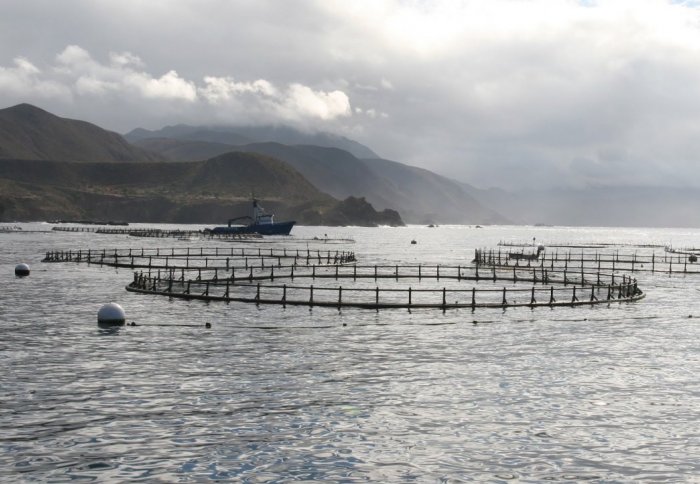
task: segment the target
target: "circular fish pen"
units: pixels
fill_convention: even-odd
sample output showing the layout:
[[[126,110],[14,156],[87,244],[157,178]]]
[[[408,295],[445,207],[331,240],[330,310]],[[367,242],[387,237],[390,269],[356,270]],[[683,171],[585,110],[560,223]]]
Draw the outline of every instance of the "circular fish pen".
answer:
[[[471,265],[382,264],[368,265],[359,264],[353,251],[344,251],[274,248],[201,247],[197,248],[175,248],[56,251],[47,252],[44,262],[76,262],[135,269],[133,279],[126,287],[127,291],[185,299],[291,306],[378,309],[456,309],[577,306],[636,301],[645,296],[635,279],[626,274],[585,269],[574,271],[551,267],[527,265],[489,265],[480,260]]]
[[[614,273],[619,271],[632,273],[641,272],[672,274],[700,274],[700,267],[693,258],[686,253],[673,253],[666,251],[660,254],[655,252],[639,254],[635,251],[630,252],[610,249],[604,250],[568,250],[551,249],[538,252],[531,245],[527,250],[475,249],[474,263],[482,266],[503,268],[522,267],[546,269],[553,271],[573,272],[582,270],[607,271]]]
[[[53,227],[51,231],[64,232],[86,232],[104,235],[127,235],[133,237],[166,238],[177,238],[194,237],[208,239],[230,240],[235,241],[254,239],[257,240],[263,239],[261,235],[255,233],[245,234],[215,234],[202,230],[187,230],[175,229],[171,230],[155,228],[126,228],[72,226],[66,227]]]

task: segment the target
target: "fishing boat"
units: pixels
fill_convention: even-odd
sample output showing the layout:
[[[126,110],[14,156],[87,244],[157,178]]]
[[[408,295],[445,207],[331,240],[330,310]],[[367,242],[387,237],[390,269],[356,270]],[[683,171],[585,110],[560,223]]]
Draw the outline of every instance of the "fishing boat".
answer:
[[[260,205],[257,199],[253,198],[253,215],[239,217],[228,220],[228,225],[215,227],[207,230],[213,234],[249,234],[256,233],[262,235],[289,235],[292,228],[295,225],[296,221],[274,222],[274,214],[268,214]],[[237,221],[250,220],[248,225],[235,224]]]

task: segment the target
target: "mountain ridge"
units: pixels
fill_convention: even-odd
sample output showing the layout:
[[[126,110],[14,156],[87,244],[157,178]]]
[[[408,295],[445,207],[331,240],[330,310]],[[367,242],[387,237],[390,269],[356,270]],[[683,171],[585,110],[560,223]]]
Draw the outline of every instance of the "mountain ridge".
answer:
[[[85,121],[59,117],[33,105],[23,103],[0,110],[0,158],[11,159],[52,159],[60,161],[99,161],[110,162],[133,161],[163,161],[165,157],[131,145],[119,134]]]

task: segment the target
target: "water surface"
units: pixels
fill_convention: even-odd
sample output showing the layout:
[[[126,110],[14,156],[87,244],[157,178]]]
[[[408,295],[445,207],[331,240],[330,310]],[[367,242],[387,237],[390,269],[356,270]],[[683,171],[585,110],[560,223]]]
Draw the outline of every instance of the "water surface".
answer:
[[[0,255],[0,358],[3,370],[0,382],[0,478],[4,481],[131,480],[174,482],[200,480],[286,481],[295,480],[356,481],[640,481],[693,481],[698,475],[700,448],[699,356],[700,276],[641,274],[637,276],[648,297],[637,303],[581,308],[432,311],[334,309],[191,302],[125,292],[132,271],[73,263],[41,264],[45,250],[227,245],[223,243],[53,232],[45,233],[0,234],[3,249]],[[469,264],[477,247],[494,247],[498,241],[637,243],[700,247],[700,230],[440,226],[397,228],[295,227],[296,240],[266,245],[322,248],[312,237],[352,237],[356,243],[331,247],[354,250],[362,264],[382,263]],[[138,325],[111,331],[98,329],[95,316],[102,303],[117,301]],[[32,265],[31,277],[15,279],[13,267],[21,261]],[[50,229],[46,224],[22,224],[24,229]]]

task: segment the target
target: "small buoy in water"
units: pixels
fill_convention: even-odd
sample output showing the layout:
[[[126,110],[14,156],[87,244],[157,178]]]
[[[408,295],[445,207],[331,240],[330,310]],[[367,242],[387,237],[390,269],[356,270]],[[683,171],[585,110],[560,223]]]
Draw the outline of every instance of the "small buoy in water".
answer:
[[[691,263],[697,262],[697,256],[695,255],[690,255],[688,259]]]
[[[119,304],[111,302],[102,306],[98,312],[98,325],[103,326],[121,326],[125,324],[125,313],[122,307]]]
[[[28,265],[24,263],[19,263],[15,268],[15,275],[18,276],[22,277],[27,276],[30,274],[30,269]]]
[[[417,244],[417,242],[414,238],[412,241],[411,239],[411,244]]]
[[[211,324],[210,322],[206,322],[205,324],[205,328],[209,329],[210,327],[211,329]]]

